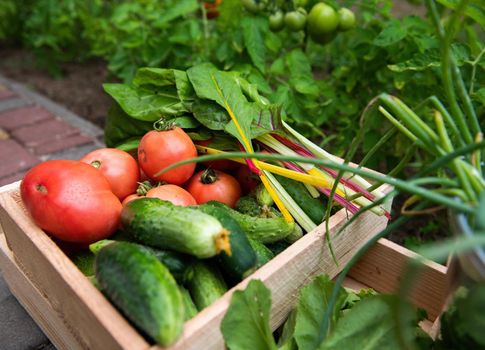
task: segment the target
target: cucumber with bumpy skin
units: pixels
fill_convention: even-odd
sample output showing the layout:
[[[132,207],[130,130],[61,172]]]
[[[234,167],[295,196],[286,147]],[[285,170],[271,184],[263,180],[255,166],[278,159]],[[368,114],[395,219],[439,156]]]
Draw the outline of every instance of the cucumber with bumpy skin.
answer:
[[[231,253],[230,255],[225,252],[221,252],[216,258],[218,265],[229,278],[232,281],[239,282],[251,273],[256,269],[256,255],[250,244],[248,239],[238,223],[230,214],[228,211],[229,207],[215,206],[210,203],[206,203],[198,206],[199,210],[211,215],[220,221],[224,228],[229,231],[229,238],[231,249]]]
[[[263,244],[255,240],[249,239],[250,243],[253,249],[256,253],[257,259],[257,266],[260,267],[264,265],[271,260],[274,256],[273,252]]]
[[[192,319],[193,317],[197,315],[198,311],[196,306],[190,295],[189,291],[184,287],[183,286],[179,286],[180,291],[182,295],[184,303],[185,315],[185,321]]]
[[[190,256],[185,254],[167,250],[163,250],[150,247],[142,245],[151,253],[163,264],[167,267],[172,275],[178,283],[184,283],[190,276],[191,271],[190,267],[194,259],[194,258]],[[106,240],[101,240],[94,243],[90,244],[89,248],[94,256],[96,254],[104,247],[117,241],[112,240],[104,239]]]
[[[95,263],[95,276],[100,289],[126,317],[145,333],[162,346],[172,345],[182,333],[184,318],[184,306],[182,296],[173,277],[165,266],[145,248],[137,244],[125,242],[114,242],[101,249],[96,256]]]
[[[122,210],[121,217],[122,227],[138,242],[153,247],[172,250],[193,255],[199,258],[210,258],[224,251],[230,252],[228,233],[217,219],[194,208],[173,205],[172,203],[155,198],[143,198],[127,203]]]
[[[219,207],[227,208],[229,214],[236,220],[247,235],[248,238],[257,240],[262,243],[270,243],[282,240],[292,233],[296,223],[286,221],[283,216],[275,216],[266,218],[264,217],[255,217],[243,214],[230,208],[222,203],[214,201],[210,201],[209,204]]]
[[[199,261],[192,265],[193,272],[192,277],[188,282],[187,285],[193,300],[199,311],[209,306],[223,295],[228,289],[220,271],[213,265],[207,262]]]

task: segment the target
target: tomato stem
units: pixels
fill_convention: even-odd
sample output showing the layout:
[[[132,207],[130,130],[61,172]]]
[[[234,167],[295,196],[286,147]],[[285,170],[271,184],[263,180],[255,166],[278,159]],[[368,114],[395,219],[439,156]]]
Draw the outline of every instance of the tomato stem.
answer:
[[[175,122],[170,121],[166,121],[162,119],[158,119],[160,120],[155,121],[153,125],[155,131],[167,131],[175,129],[177,125],[176,124]]]
[[[209,168],[203,172],[200,178],[200,181],[204,184],[211,184],[217,181],[218,177],[216,172],[213,168]]]
[[[47,194],[47,192],[48,192],[46,187],[45,186],[41,184],[37,184],[36,187],[36,189],[37,191],[42,193],[43,194]]]

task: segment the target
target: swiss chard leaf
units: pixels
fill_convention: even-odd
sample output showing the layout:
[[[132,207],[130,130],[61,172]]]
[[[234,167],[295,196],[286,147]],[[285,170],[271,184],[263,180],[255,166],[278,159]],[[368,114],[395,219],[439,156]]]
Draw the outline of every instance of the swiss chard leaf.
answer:
[[[334,287],[334,283],[330,280],[328,276],[318,276],[308,285],[301,290],[299,302],[297,308],[297,313],[295,329],[295,339],[300,349],[312,350],[318,348],[320,344],[319,336],[320,324],[321,323]],[[331,329],[335,324],[340,316],[340,311],[346,301],[347,293],[342,287],[339,292],[336,304],[332,314],[332,320],[329,328]]]
[[[187,73],[196,93],[198,97],[214,101],[226,110],[231,120],[225,127],[225,131],[237,138],[248,152],[252,146],[249,143],[250,139],[261,134],[263,125],[277,125],[278,121],[272,121],[272,117],[276,119],[279,117],[276,113],[272,113],[268,107],[263,108],[257,104],[249,102],[243,92],[239,83],[232,73],[219,71],[211,65],[204,64],[190,68]],[[259,118],[264,121],[258,126],[252,128],[253,122]]]
[[[178,97],[181,101],[191,101],[195,96],[193,89],[188,79],[187,75],[184,71],[173,69],[149,68],[139,68],[133,80],[133,85],[155,91],[161,88],[169,86],[171,87],[175,86]]]
[[[231,299],[230,305],[221,323],[221,329],[225,342],[229,349],[234,350],[245,350],[249,349],[268,350],[276,350],[277,348],[269,325],[269,321],[271,305],[271,293],[260,280],[252,280],[244,291],[235,291]]]
[[[123,110],[130,116],[136,119],[146,121],[155,121],[166,115],[180,115],[189,111],[184,103],[180,100],[174,87],[170,86],[164,88],[163,91],[154,91],[142,88],[137,88],[123,84],[103,84],[104,90],[115,99]]]
[[[214,130],[224,130],[226,126],[230,121],[230,117],[225,110],[217,104],[211,101],[198,99],[192,106],[192,111],[196,119],[202,124],[209,129]]]
[[[105,140],[105,144],[109,147],[117,147],[131,139],[136,139],[140,138],[147,132],[153,129],[153,123],[151,122],[142,121],[132,118],[123,111],[118,105],[114,104],[109,110],[107,115],[104,132]]]

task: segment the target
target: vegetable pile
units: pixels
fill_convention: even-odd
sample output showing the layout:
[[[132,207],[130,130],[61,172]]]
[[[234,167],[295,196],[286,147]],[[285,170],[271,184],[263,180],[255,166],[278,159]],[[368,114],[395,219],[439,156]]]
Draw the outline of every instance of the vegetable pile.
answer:
[[[74,253],[73,259],[123,314],[154,341],[165,347],[178,340],[184,321],[211,304],[233,286],[322,222],[332,211],[334,206],[355,213],[363,206],[371,205],[377,215],[390,215],[381,207],[372,203],[383,196],[361,177],[338,173],[334,170],[306,162],[321,158],[343,162],[307,140],[283,121],[284,111],[259,94],[258,89],[236,73],[219,71],[210,64],[191,67],[187,72],[168,69],[143,68],[138,71],[132,85],[108,84],[104,87],[117,103],[106,130],[107,145],[118,147],[94,150],[78,161],[51,160],[33,168],[26,174],[21,184],[22,199],[37,224],[55,239],[77,244],[80,251]],[[92,253],[85,251],[88,244]]]

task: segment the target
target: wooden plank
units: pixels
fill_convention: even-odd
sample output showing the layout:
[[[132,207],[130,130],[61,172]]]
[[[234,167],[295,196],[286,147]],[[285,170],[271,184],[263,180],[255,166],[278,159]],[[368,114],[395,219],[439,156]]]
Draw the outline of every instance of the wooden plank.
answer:
[[[25,274],[23,274],[14,261],[13,255],[6,243],[3,232],[0,232],[0,267],[4,278],[11,291],[20,303],[34,320],[55,346],[60,349],[83,350],[83,346],[76,341],[75,335],[71,333],[71,327],[66,323],[64,318],[53,312],[52,306],[37,288],[33,285]]]
[[[54,314],[63,319],[65,324],[69,327],[71,333],[83,349],[123,349],[142,350],[147,349],[149,345],[77,268],[50,238],[32,222],[21,205],[19,195],[13,196],[12,192],[0,193],[0,221],[6,236],[8,246],[14,253],[15,262],[35,287],[49,303]]]
[[[296,302],[299,289],[308,283],[318,274],[326,273],[333,278],[340,272],[343,267],[358,249],[374,235],[386,226],[386,220],[371,213],[367,213],[353,223],[343,232],[335,238],[335,234],[345,222],[346,218],[346,210],[341,210],[331,218],[329,224],[333,247],[339,263],[337,266],[333,261],[325,238],[325,229],[324,225],[307,234],[245,280],[233,288],[211,306],[200,313],[193,319],[187,322],[182,337],[170,350],[225,349],[220,329],[220,323],[227,309],[233,292],[246,287],[250,279],[260,279],[271,290],[272,294],[271,326],[273,330],[281,325]],[[348,239],[350,234],[353,239]]]
[[[138,334],[80,272],[49,237],[33,223],[23,207],[17,191],[13,190],[0,195],[0,219],[5,229],[8,244],[13,252],[15,260],[27,277],[51,304],[54,312],[64,314],[79,340],[84,342],[83,347],[93,349],[145,349],[149,346]],[[339,263],[337,265],[332,258],[325,237],[325,225],[321,225],[298,241],[252,275],[232,289],[210,307],[205,309],[194,318],[186,323],[182,337],[171,349],[224,349],[224,343],[219,328],[221,320],[227,309],[232,294],[235,290],[245,288],[250,279],[261,279],[272,292],[273,302],[271,316],[271,325],[274,330],[284,321],[296,301],[299,289],[319,274],[326,273],[333,277],[338,274],[346,263],[361,246],[387,225],[387,219],[368,212],[351,224],[340,235],[334,236],[348,218],[345,210],[341,210],[330,219],[329,225],[333,248]],[[160,349],[154,345],[151,349]]]
[[[371,285],[376,291],[383,293],[389,293],[398,289],[402,274],[407,262],[418,255],[415,253],[386,239],[380,239],[378,243],[369,250],[349,272],[349,277],[367,285]],[[431,261],[426,261],[422,270],[409,297],[411,302],[415,305],[426,310],[430,321],[434,321],[441,312],[448,293],[449,278],[446,267]]]

